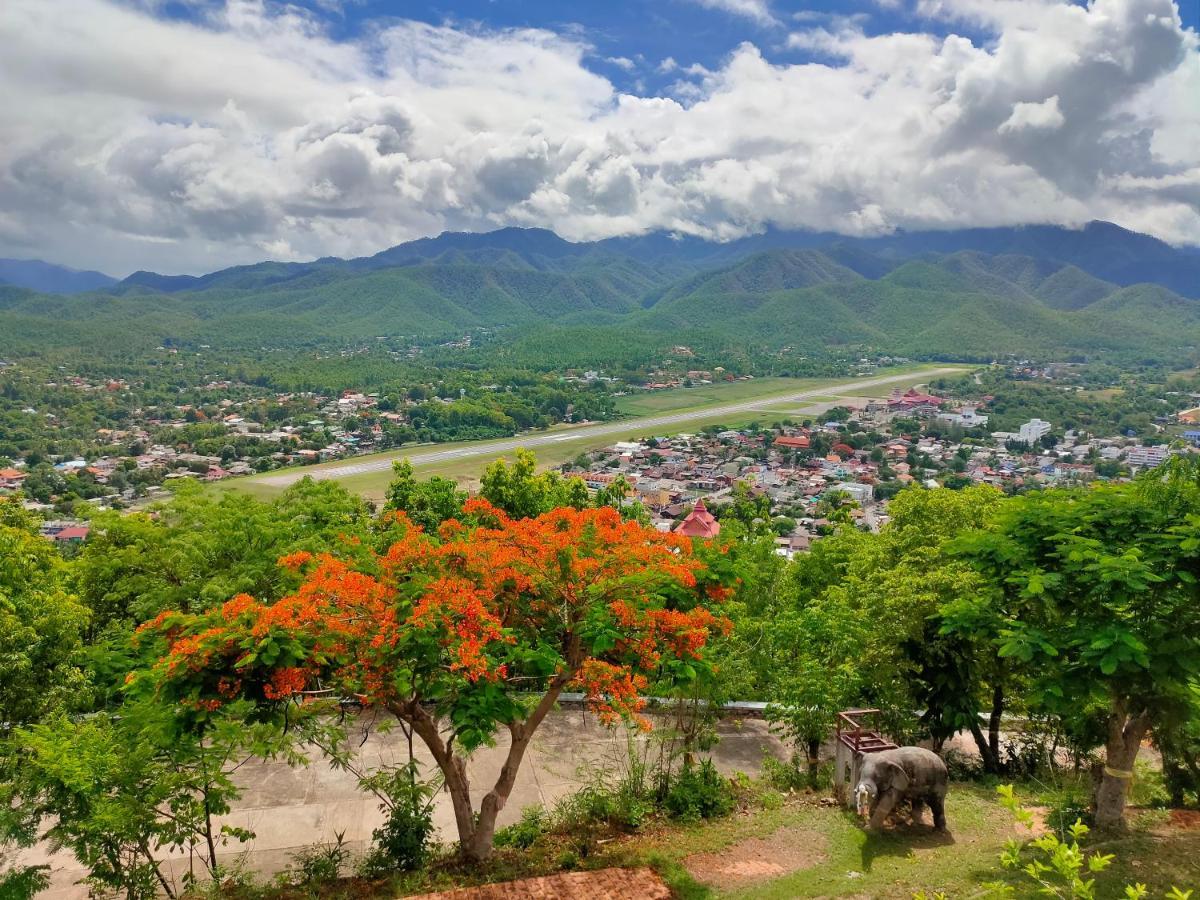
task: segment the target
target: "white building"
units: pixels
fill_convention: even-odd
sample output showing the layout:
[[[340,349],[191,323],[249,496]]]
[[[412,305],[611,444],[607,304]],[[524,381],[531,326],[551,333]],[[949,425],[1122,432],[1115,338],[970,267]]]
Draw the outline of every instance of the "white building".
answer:
[[[867,507],[873,503],[874,493],[872,485],[848,482],[837,483],[833,488],[834,491],[841,492],[849,495],[851,499],[861,507]]]
[[[1040,439],[1051,431],[1052,427],[1050,423],[1035,417],[1020,427],[1018,434],[1018,440],[1030,445],[1037,443]]]
[[[964,407],[956,412],[939,413],[936,419],[966,428],[987,426],[989,416],[979,414],[975,407]]]
[[[1128,448],[1126,452],[1126,461],[1129,466],[1138,468],[1155,467],[1166,461],[1170,454],[1168,446],[1134,446]]]

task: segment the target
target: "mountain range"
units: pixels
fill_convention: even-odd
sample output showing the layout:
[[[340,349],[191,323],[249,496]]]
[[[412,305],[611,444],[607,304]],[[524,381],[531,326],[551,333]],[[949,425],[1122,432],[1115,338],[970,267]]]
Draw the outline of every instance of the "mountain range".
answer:
[[[31,290],[29,280],[0,289],[0,350],[109,343],[132,349],[146,342],[257,347],[354,341],[379,336],[440,337],[479,327],[527,332],[549,324],[634,329],[644,335],[706,335],[794,347],[862,346],[906,355],[981,358],[1007,354],[1130,354],[1149,358],[1188,355],[1200,344],[1200,250],[1176,247],[1108,223],[1094,222],[1078,230],[1047,226],[910,233],[855,239],[830,234],[772,231],[724,244],[660,234],[573,244],[546,230],[508,228],[488,233],[446,233],[355,259],[326,258],[304,263],[263,262],[191,277],[138,272],[119,282],[97,284],[78,294],[65,289],[100,273],[81,273]]]
[[[34,259],[0,259],[0,283],[45,293],[70,294],[108,289],[117,284],[117,279],[96,271],[74,269]]]

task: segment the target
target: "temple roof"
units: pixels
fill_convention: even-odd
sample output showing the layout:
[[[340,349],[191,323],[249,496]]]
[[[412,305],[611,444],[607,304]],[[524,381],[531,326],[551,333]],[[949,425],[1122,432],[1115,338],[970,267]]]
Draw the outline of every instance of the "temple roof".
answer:
[[[694,507],[673,531],[677,533],[696,538],[707,539],[715,538],[720,533],[720,524],[707,509],[702,499],[698,499]]]

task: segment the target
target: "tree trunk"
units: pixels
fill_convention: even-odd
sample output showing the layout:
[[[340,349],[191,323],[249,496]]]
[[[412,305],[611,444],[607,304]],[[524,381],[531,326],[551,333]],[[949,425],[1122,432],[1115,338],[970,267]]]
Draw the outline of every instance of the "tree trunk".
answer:
[[[465,763],[442,738],[435,719],[416,701],[410,701],[393,708],[394,714],[408,723],[429,749],[443,775],[445,786],[450,795],[459,837],[460,850],[465,858],[470,858],[475,832],[475,820],[470,793],[470,785]]]
[[[989,724],[988,741],[990,750],[998,771],[1000,764],[1000,732],[1001,720],[1004,707],[1004,696],[1002,686],[998,684],[993,687],[993,699],[991,712],[989,716]]]
[[[507,756],[494,786],[483,798],[469,847],[464,848],[465,857],[473,861],[484,861],[491,855],[497,816],[504,806],[515,783],[515,779],[531,736],[520,724],[509,725],[512,739]]]
[[[465,857],[474,862],[485,861],[492,854],[496,819],[510,795],[525,753],[536,729],[556,703],[561,692],[574,676],[574,669],[561,673],[554,678],[538,704],[525,720],[508,724],[511,737],[510,748],[495,784],[483,799],[480,810],[469,845],[463,848]]]
[[[1148,716],[1144,711],[1129,717],[1124,700],[1114,699],[1108,722],[1108,737],[1106,743],[1106,760],[1095,796],[1095,819],[1097,827],[1104,829],[1120,829],[1124,826],[1123,813],[1132,778],[1134,765],[1143,738],[1148,730]]]
[[[970,726],[970,730],[978,749],[984,767],[984,771],[990,774],[999,774],[999,761],[997,756],[992,750],[989,740],[984,734],[977,719],[973,719]]]
[[[807,749],[808,753],[807,757],[808,771],[810,782],[815,785],[818,776],[819,762],[819,754],[821,742],[820,738],[809,738],[807,744]]]
[[[465,761],[441,735],[436,720],[415,700],[391,708],[394,714],[408,723],[429,749],[443,774],[446,787],[451,797],[459,838],[459,850],[464,860],[473,863],[485,862],[492,853],[496,819],[508,799],[525,753],[536,729],[555,704],[563,689],[574,677],[576,669],[572,668],[556,676],[536,706],[524,720],[508,723],[511,739],[509,751],[496,782],[483,799],[478,816],[474,813]]]
[[[972,719],[970,730],[978,748],[985,772],[995,774],[1001,774],[1000,741],[1000,728],[1004,705],[1003,687],[998,684],[993,688],[991,709],[989,713],[987,735],[985,736],[976,716]]]

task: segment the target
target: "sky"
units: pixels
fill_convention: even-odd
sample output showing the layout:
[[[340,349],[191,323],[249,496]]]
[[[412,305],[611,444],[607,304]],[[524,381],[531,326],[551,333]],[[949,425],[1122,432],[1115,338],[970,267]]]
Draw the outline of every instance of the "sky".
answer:
[[[1108,220],[1179,245],[1200,245],[1200,0],[411,0],[296,0],[2,0],[0,18],[0,257],[36,258],[122,276],[136,269],[191,274],[261,260],[365,255],[419,236],[509,226],[546,227],[573,241],[664,230],[724,241],[775,226],[874,236],[894,231]]]

